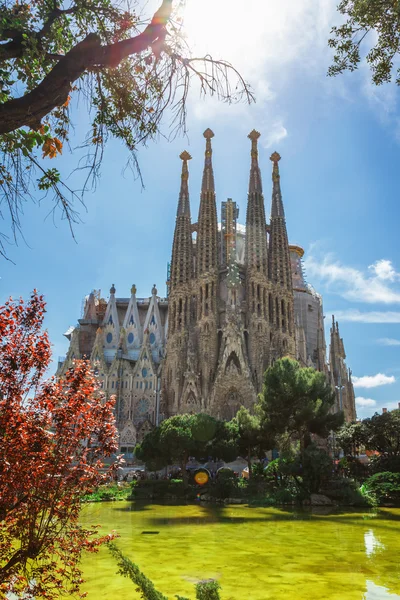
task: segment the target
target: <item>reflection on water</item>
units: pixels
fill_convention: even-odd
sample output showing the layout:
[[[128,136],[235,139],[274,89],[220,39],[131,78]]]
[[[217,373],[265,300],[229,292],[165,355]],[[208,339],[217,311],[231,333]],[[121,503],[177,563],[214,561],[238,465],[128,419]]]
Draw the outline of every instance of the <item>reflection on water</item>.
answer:
[[[400,547],[400,509],[387,509],[377,512],[364,512],[348,511],[328,514],[324,511],[302,511],[271,508],[249,508],[244,506],[154,505],[121,502],[109,504],[94,504],[85,508],[85,519],[90,523],[102,523],[105,532],[115,529],[121,534],[118,545],[154,582],[159,590],[172,599],[178,595],[194,598],[194,584],[201,579],[218,579],[222,587],[222,600],[400,600],[400,564],[398,559]],[[116,574],[115,563],[105,548],[97,555],[88,555],[84,560],[85,589],[88,593],[88,600],[135,600],[139,598],[132,583]],[[158,531],[159,535],[140,535],[144,531]]]
[[[372,581],[367,581],[367,590],[363,600],[395,600],[400,599],[400,596],[396,594],[390,593],[383,587],[375,585]]]
[[[366,553],[369,558],[376,550],[380,549],[384,549],[384,547],[374,535],[373,531],[371,529],[364,533],[364,540]]]

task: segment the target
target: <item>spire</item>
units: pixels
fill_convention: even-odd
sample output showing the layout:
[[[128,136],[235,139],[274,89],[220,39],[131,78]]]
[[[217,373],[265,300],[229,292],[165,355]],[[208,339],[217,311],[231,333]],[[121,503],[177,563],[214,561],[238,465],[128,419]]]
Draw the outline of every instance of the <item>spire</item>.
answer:
[[[268,262],[267,251],[267,240],[264,201],[262,193],[262,188],[261,175],[258,163],[258,150],[257,145],[260,133],[254,130],[247,136],[251,141],[251,162],[248,199],[246,218],[246,233],[245,250],[246,254],[245,261],[247,267],[253,267],[260,271],[266,275]]]
[[[204,167],[202,183],[202,192],[210,191],[215,193],[215,188],[213,171],[212,164],[212,152],[211,139],[215,136],[212,130],[208,128],[203,134],[203,135],[206,140],[205,163]]]
[[[192,157],[185,151],[179,156],[183,162],[182,166],[181,183],[174,236],[171,263],[170,290],[171,292],[177,285],[189,282],[193,275],[192,241],[190,211],[189,193],[188,188],[188,161]]]
[[[189,197],[188,182],[189,176],[188,165],[188,161],[192,158],[190,154],[186,151],[181,153],[180,158],[183,162],[182,163],[181,186],[178,205],[177,216],[187,214],[190,218],[190,210]]]
[[[292,291],[292,278],[288,239],[280,185],[280,179],[278,163],[282,157],[275,151],[270,158],[273,163],[273,171],[272,175],[273,185],[271,212],[269,251],[269,261],[268,272],[270,280],[278,284],[287,290]]]
[[[272,200],[271,213],[271,217],[285,217],[282,199],[280,184],[280,179],[279,168],[278,164],[281,159],[280,155],[276,151],[271,155],[270,159],[273,163],[273,171],[272,175],[273,187]]]
[[[206,140],[205,162],[202,183],[198,221],[198,229],[196,247],[197,259],[196,257],[197,274],[201,275],[210,271],[218,268],[217,217],[214,178],[212,166],[212,153],[211,140],[215,135],[209,128],[203,134]]]
[[[262,183],[260,170],[258,162],[258,140],[261,135],[259,132],[253,129],[248,136],[252,143],[251,150],[251,165],[249,185],[249,194],[253,192],[257,192],[262,193]]]

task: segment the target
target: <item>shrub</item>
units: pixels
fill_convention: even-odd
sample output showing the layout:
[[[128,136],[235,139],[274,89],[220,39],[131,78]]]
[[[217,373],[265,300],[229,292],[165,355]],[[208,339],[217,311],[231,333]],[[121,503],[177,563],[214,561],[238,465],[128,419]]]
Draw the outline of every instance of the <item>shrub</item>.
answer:
[[[219,583],[213,580],[214,581],[205,581],[199,582],[196,586],[196,600],[219,600],[220,598],[219,591],[220,587]]]
[[[376,473],[387,472],[396,473],[400,473],[400,456],[389,456],[382,455],[378,456],[375,456],[371,458],[369,466],[369,470],[372,474]]]
[[[387,502],[400,503],[400,473],[384,472],[376,473],[366,480],[365,484],[365,490],[369,493],[375,496],[379,504],[380,503]]]
[[[108,501],[123,500],[128,499],[130,494],[131,490],[129,485],[106,484],[99,487],[94,492],[83,497],[83,501],[88,502],[97,502]]]
[[[132,489],[132,493],[131,498],[140,499],[146,499],[150,498],[155,499],[182,498],[193,499],[197,496],[194,487],[189,485],[185,485],[182,480],[144,480],[137,483]]]
[[[342,506],[374,506],[376,503],[375,499],[367,490],[364,486],[360,486],[355,480],[344,477],[337,477],[327,482],[326,487],[321,491]]]

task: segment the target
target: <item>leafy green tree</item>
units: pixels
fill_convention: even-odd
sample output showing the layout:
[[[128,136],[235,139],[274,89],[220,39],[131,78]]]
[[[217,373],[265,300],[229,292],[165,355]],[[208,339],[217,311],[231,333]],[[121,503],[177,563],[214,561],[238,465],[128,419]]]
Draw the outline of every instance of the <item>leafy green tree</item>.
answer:
[[[400,501],[400,473],[385,472],[381,472],[373,475],[365,481],[364,485],[366,490],[375,497],[379,503],[386,502],[395,502],[397,505]]]
[[[187,483],[186,465],[190,456],[200,460],[210,457],[231,460],[237,456],[237,450],[235,440],[235,432],[231,425],[218,421],[209,415],[199,413],[195,415],[187,414],[173,416],[163,422],[146,436],[141,444],[136,447],[135,452],[137,458],[144,461],[150,470],[156,470],[175,463],[180,465],[184,482]]]
[[[362,420],[362,427],[365,447],[369,450],[375,450],[388,457],[400,457],[400,408],[392,411],[380,414],[377,413],[370,418]]]
[[[168,112],[175,134],[178,129],[185,131],[186,105],[190,83],[194,77],[199,82],[202,95],[209,94],[229,102],[254,99],[251,90],[241,76],[228,62],[210,57],[193,57],[184,34],[182,9],[186,1],[161,0],[158,10],[149,18],[145,13],[148,3],[138,0],[127,3],[116,0],[75,0],[65,3],[60,0],[3,0],[0,10],[0,192],[8,209],[14,236],[18,234],[23,204],[35,188],[54,194],[54,211],[58,207],[71,224],[77,220],[73,202],[79,197],[62,182],[58,168],[47,168],[46,161],[60,155],[69,138],[74,113],[86,111],[89,125],[84,144],[87,150],[87,178],[84,188],[97,176],[107,141],[112,137],[122,141],[130,152],[130,164],[138,170],[137,151],[140,145],[156,137],[159,132],[164,113]],[[0,245],[0,253],[4,253],[4,246]],[[35,170],[39,178],[32,176]]]
[[[361,422],[357,422],[353,423],[345,423],[336,433],[336,440],[346,456],[355,456],[358,448],[365,444],[365,428]]]
[[[400,45],[400,4],[398,0],[342,0],[338,6],[338,11],[347,18],[345,23],[332,29],[332,38],[328,40],[329,45],[335,52],[332,65],[327,73],[333,77],[346,71],[353,71],[357,69],[362,59],[361,46],[368,38],[374,42],[366,54],[366,60],[371,70],[373,83],[377,85],[391,81],[395,75],[396,84],[400,85],[400,68],[395,67],[399,55]]]
[[[214,460],[223,460],[226,462],[230,462],[236,459],[239,453],[238,446],[238,434],[237,423],[233,421],[221,421],[217,420],[214,437],[210,439],[205,448],[204,457],[206,458],[210,457]]]
[[[237,440],[238,454],[247,460],[249,471],[249,479],[252,475],[252,457],[256,456],[260,458],[264,456],[266,450],[272,449],[274,442],[266,436],[261,424],[261,420],[259,415],[252,415],[246,408],[242,406],[237,413],[234,419],[237,424],[237,432],[238,436]]]
[[[312,443],[301,453],[295,453],[294,450],[282,452],[280,457],[268,464],[265,474],[268,481],[274,483],[277,489],[284,489],[293,493],[293,484],[297,496],[300,492],[301,497],[308,496],[313,493],[318,493],[322,483],[330,477],[332,473],[332,460],[324,450]]]
[[[282,434],[289,440],[300,440],[301,452],[311,444],[311,434],[315,434],[326,439],[331,431],[336,431],[343,423],[343,412],[334,414],[331,412],[334,404],[334,393],[324,374],[311,368],[302,368],[297,361],[288,358],[284,358],[277,361],[265,372],[263,390],[260,396],[259,402],[262,423],[265,430],[273,439]]]

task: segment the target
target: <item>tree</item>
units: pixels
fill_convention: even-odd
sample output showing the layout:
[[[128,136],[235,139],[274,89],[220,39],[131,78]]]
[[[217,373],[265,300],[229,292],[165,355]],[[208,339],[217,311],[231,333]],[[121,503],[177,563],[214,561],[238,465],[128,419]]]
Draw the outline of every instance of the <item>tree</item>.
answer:
[[[365,433],[363,425],[361,422],[356,422],[354,423],[346,423],[337,431],[336,436],[336,440],[346,456],[353,456],[356,454],[357,448],[365,444]]]
[[[361,61],[361,46],[368,36],[374,40],[374,44],[366,54],[366,60],[371,70],[373,83],[377,85],[391,81],[395,71],[396,84],[400,85],[400,68],[395,69],[395,64],[399,54],[400,46],[400,3],[396,0],[342,0],[337,8],[340,13],[346,16],[346,22],[342,25],[332,28],[332,38],[328,40],[329,46],[335,50],[333,63],[328,72],[329,76],[335,76],[346,71],[353,71],[357,69]]]
[[[140,0],[134,0],[132,4],[109,0],[71,0],[65,3],[60,0],[5,0],[0,9],[0,163],[0,186],[4,204],[8,207],[14,238],[20,229],[20,215],[25,201],[35,186],[41,191],[54,194],[54,210],[58,208],[71,225],[78,219],[73,204],[79,197],[61,181],[60,172],[55,168],[48,168],[40,158],[50,159],[59,155],[68,139],[73,113],[79,105],[71,99],[80,94],[87,107],[90,123],[86,137],[87,161],[88,174],[84,188],[97,176],[107,140],[111,137],[121,140],[128,148],[133,166],[138,170],[137,147],[159,134],[163,114],[168,110],[172,121],[173,133],[180,129],[185,131],[186,105],[191,79],[195,78],[199,83],[201,94],[210,94],[228,102],[244,99],[250,102],[254,100],[251,90],[238,72],[228,62],[207,56],[201,58],[193,57],[185,37],[179,10],[186,1],[179,2],[177,11],[173,10],[173,0],[163,0],[150,20],[146,20],[140,10]],[[35,182],[32,172],[37,171],[40,176]],[[0,244],[0,251],[4,256],[4,246]]]
[[[116,451],[116,432],[113,413],[114,400],[105,401],[100,393],[94,376],[87,361],[77,361],[62,380],[41,381],[49,365],[51,356],[48,335],[41,331],[45,306],[43,297],[34,292],[28,302],[9,300],[0,310],[0,438],[0,596],[11,591],[24,598],[38,597],[57,598],[61,592],[72,594],[79,591],[81,576],[79,562],[83,550],[95,550],[100,543],[109,540],[110,536],[95,538],[96,527],[84,527],[79,522],[81,498],[107,479],[111,471],[101,474],[102,458]]]
[[[370,418],[366,418],[362,422],[363,435],[365,447],[369,450],[374,450],[379,452],[384,456],[392,458],[400,456],[400,408],[392,411],[380,414],[376,413]]]
[[[239,455],[247,460],[249,472],[249,479],[252,475],[252,466],[251,459],[256,454],[258,457],[265,456],[265,451],[272,449],[273,445],[272,441],[266,436],[261,424],[261,420],[259,415],[252,415],[246,408],[242,406],[237,413],[234,419],[237,423],[238,431],[238,438],[237,442]]]
[[[135,448],[135,455],[139,460],[143,460],[149,469],[156,470],[175,463],[179,463],[184,483],[187,484],[187,478],[186,465],[190,456],[203,461],[210,457],[231,460],[237,456],[235,433],[234,426],[219,421],[208,415],[200,413],[195,415],[188,414],[176,415],[165,420],[157,427],[147,434],[142,443]]]
[[[354,454],[354,448],[363,446],[368,450],[379,452],[383,458],[384,457],[391,459],[400,457],[400,408],[380,414],[376,413],[371,417],[365,419],[360,422],[347,424],[342,427],[337,434],[337,439],[346,454]]]
[[[262,415],[262,422],[266,432],[274,438],[283,434],[290,440],[299,440],[302,452],[311,442],[311,433],[324,438],[328,437],[329,433],[338,429],[343,423],[343,412],[335,414],[331,413],[334,402],[334,393],[324,374],[312,368],[302,368],[297,361],[288,358],[284,358],[277,361],[265,372],[263,390],[260,396],[260,408]]]

